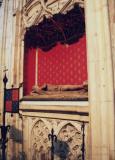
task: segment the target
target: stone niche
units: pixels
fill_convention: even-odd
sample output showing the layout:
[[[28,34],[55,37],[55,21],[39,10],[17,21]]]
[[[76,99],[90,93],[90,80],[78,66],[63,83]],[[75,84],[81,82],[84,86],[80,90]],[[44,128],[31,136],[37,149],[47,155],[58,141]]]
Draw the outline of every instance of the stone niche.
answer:
[[[64,101],[38,101],[31,99],[32,100],[23,99],[20,106],[20,113],[22,116],[22,125],[23,139],[22,152],[24,153],[25,159],[30,160],[51,160],[51,142],[48,138],[48,134],[51,133],[51,129],[54,128],[54,133],[57,137],[57,141],[55,144],[54,160],[82,160],[82,150],[81,152],[83,140],[82,134],[83,136],[83,131],[81,128],[83,122],[85,122],[85,160],[88,160],[88,141],[89,119],[88,102]],[[23,8],[22,13],[23,13],[22,17],[23,21],[23,28],[28,28],[33,25],[37,25],[38,23],[42,21],[43,16],[49,17],[49,12],[51,11],[51,14],[55,14],[59,12],[66,13],[66,11],[70,10],[73,5],[72,2],[79,2],[78,0],[72,1],[66,4],[65,1],[58,1],[60,2],[52,0],[52,4],[50,0],[45,2],[41,0],[36,0],[32,1],[27,1],[27,4]],[[84,6],[84,1],[81,0],[80,6]],[[51,8],[56,9],[52,11]]]

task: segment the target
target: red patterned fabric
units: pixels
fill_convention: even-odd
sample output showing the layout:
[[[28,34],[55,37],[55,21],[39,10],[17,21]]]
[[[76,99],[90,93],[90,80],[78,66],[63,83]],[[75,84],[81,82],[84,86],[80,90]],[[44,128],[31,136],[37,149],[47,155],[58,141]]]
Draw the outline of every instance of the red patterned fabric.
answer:
[[[31,48],[32,49],[25,49],[24,62],[24,95],[29,94],[32,89],[32,87],[35,83],[35,49]]]
[[[87,67],[86,48],[86,38],[84,35],[78,42],[68,46],[59,44],[51,50],[45,53],[44,54],[42,50],[39,50],[38,63],[38,83],[39,85],[48,84],[63,84],[61,85],[68,84],[81,84],[85,81],[87,80]],[[29,49],[27,54],[26,52],[25,54],[24,73],[24,93],[26,94],[30,93],[30,92],[35,81],[35,49]]]

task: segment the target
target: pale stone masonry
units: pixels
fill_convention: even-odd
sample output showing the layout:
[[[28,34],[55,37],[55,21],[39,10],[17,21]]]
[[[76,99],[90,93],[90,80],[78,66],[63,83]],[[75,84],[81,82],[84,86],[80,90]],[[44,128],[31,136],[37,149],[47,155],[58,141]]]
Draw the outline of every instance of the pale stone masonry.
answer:
[[[43,140],[48,145],[47,138],[48,131],[50,132],[51,128],[54,127],[55,131],[59,138],[64,138],[63,130],[68,131],[68,137],[71,137],[70,130],[73,134],[72,143],[76,133],[77,137],[81,135],[80,125],[82,120],[86,122],[86,135],[85,139],[86,147],[86,160],[115,160],[115,106],[114,102],[115,74],[115,0],[87,0],[83,1],[75,0],[83,7],[85,8],[86,28],[87,49],[88,79],[88,86],[89,102],[34,102],[21,102],[20,111],[21,116],[15,115],[12,117],[7,113],[7,123],[13,126],[16,134],[15,140],[11,139],[9,140],[7,154],[8,160],[12,160],[12,157],[19,159],[19,157],[26,155],[27,160],[32,160],[33,152],[35,151],[32,145],[37,135],[36,134],[46,132],[43,136]],[[12,83],[16,86],[23,82],[23,71],[24,49],[24,40],[25,28],[34,24],[37,21],[32,21],[31,16],[38,16],[36,11],[39,7],[39,0],[32,0],[33,5],[30,8],[31,0],[3,0],[2,6],[0,8],[0,118],[2,117],[3,103],[3,82],[2,82],[5,66],[8,70],[7,74],[9,81],[7,87],[11,87]],[[59,9],[63,6],[66,0],[60,0]],[[43,15],[47,9],[43,0],[41,4],[44,9]],[[56,12],[57,1],[51,6]],[[23,89],[21,89],[20,95],[23,96]],[[78,148],[81,145],[80,136]],[[77,115],[78,111],[83,115]],[[51,113],[47,112],[47,108],[49,109]],[[28,13],[25,18],[25,12]],[[37,139],[41,138],[41,134]],[[41,149],[39,145],[39,152]],[[73,153],[72,147],[71,152]]]
[[[104,160],[115,159],[115,131],[115,125],[114,98],[114,84],[113,77],[114,77],[113,73],[112,56],[111,47],[109,21],[108,5],[107,0],[102,0],[101,2],[97,0],[95,1],[86,1],[86,27],[87,37],[87,41],[88,69],[88,76],[89,96],[89,107],[90,113],[89,111],[90,119],[90,132],[91,136],[90,139],[90,143],[91,153],[90,158],[94,160]]]

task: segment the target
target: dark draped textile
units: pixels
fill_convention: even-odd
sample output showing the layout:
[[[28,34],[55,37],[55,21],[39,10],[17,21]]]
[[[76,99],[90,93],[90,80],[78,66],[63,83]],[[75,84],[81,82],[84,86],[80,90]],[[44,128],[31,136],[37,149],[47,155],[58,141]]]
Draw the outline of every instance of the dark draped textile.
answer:
[[[43,21],[37,25],[31,26],[31,27],[27,29],[25,36],[25,42],[26,46],[37,48],[41,48],[43,51],[47,51],[54,47],[57,43],[66,44],[71,44],[78,41],[80,37],[81,37],[84,35],[85,29],[84,10],[81,8],[76,4],[73,9],[69,11],[65,14],[58,13],[58,14],[53,15],[53,17],[49,18],[44,17]]]

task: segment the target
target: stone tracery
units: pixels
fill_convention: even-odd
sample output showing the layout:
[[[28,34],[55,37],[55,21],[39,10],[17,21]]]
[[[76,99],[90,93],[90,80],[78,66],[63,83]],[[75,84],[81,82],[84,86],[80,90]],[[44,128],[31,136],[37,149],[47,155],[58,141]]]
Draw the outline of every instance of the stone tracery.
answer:
[[[68,146],[68,153],[65,154],[67,154],[66,157],[67,160],[74,160],[78,159],[76,160],[81,160],[81,156],[82,152],[81,154],[82,137],[81,132],[76,129],[73,125],[69,123],[70,124],[65,125],[60,131],[58,136],[61,141],[61,142],[65,142]],[[62,148],[64,154],[64,150],[66,149]],[[63,154],[61,156],[60,154],[60,158],[62,156],[63,158]]]
[[[31,136],[32,144],[32,160],[39,160],[37,159],[42,160],[48,160],[49,156],[50,156],[49,151],[50,153],[50,144],[48,140],[48,136],[47,136],[49,132],[47,127],[45,125],[43,121],[39,120],[34,126],[32,130]]]
[[[23,18],[24,28],[29,27],[33,25],[37,25],[39,23],[43,20],[44,16],[46,17],[50,17],[55,14],[60,13],[64,13],[64,14],[68,11],[72,9],[75,3],[79,4],[79,6],[83,8],[84,6],[84,0],[57,0],[59,1],[55,0],[49,0],[51,1],[47,0],[48,1],[44,0],[36,0],[32,1],[27,1],[26,5],[24,6],[22,10],[23,14]]]
[[[55,143],[55,159],[58,160],[62,158],[65,160],[81,160],[81,156],[82,152],[81,153],[82,138],[81,131],[74,126],[70,123],[67,123],[66,125],[65,123],[63,127],[60,128],[58,124],[57,126],[56,124],[56,129],[60,129],[57,136],[57,143]],[[32,130],[31,135],[31,143],[32,155],[31,153],[32,160],[38,160],[36,159],[43,160],[50,160],[51,156],[51,154],[50,149],[51,145],[48,139],[48,135],[50,132],[46,125],[45,124],[42,120],[40,120],[36,122]],[[56,122],[58,120],[52,119],[50,119],[50,124],[52,127],[52,123]],[[62,122],[61,120],[60,124]]]

